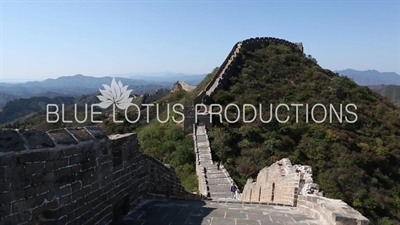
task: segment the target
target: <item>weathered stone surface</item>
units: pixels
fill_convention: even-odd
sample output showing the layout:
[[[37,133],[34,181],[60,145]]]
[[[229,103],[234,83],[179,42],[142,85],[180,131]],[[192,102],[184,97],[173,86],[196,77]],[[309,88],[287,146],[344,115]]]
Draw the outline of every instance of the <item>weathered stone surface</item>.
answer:
[[[199,189],[203,195],[210,197],[213,199],[227,199],[231,198],[230,188],[233,182],[228,173],[221,164],[219,170],[216,163],[214,165],[211,154],[210,144],[208,140],[208,134],[207,136],[206,126],[195,126],[193,135],[195,146],[194,145],[196,156],[196,172],[198,176],[199,185]],[[239,197],[237,193],[237,197]]]
[[[56,130],[52,130],[47,132],[48,134],[57,144],[62,145],[75,145],[79,143],[69,134],[67,130],[63,129],[58,129]]]
[[[252,202],[263,202],[268,204],[275,203],[290,205],[295,206],[300,211],[305,213],[311,217],[318,220],[320,224],[368,224],[369,220],[364,217],[341,200],[330,199],[322,197],[322,193],[318,189],[318,185],[313,183],[312,174],[312,170],[310,166],[298,165],[292,165],[289,159],[285,158],[267,167],[263,168],[259,173],[255,182],[251,179],[248,180],[244,188],[242,197],[243,201]]]
[[[55,149],[51,144],[42,144],[50,141],[54,143],[46,133],[22,130],[21,132],[29,141],[31,148],[37,148],[41,146],[51,146],[51,148],[29,149],[17,154],[3,154],[0,158],[0,224],[9,221],[15,224],[32,224],[33,220],[39,220],[42,224],[108,224],[123,213],[127,213],[131,207],[136,207],[143,199],[161,199],[170,197],[185,199],[202,199],[202,196],[192,194],[185,191],[173,169],[168,168],[157,160],[140,152],[138,142],[135,134],[130,134],[114,136],[111,140],[98,130],[89,128],[101,141],[97,140],[80,142],[76,145],[59,145]],[[71,136],[65,129],[48,132],[60,143],[66,144],[73,143]],[[112,153],[114,149],[118,149],[120,156],[118,163]],[[46,222],[45,219],[55,219],[50,223]],[[14,137],[19,137],[18,133],[14,132]],[[87,136],[78,140],[88,140]],[[82,134],[83,129],[77,129]]]
[[[88,126],[84,128],[96,139],[99,140],[108,139],[107,135],[100,129],[96,127],[92,126]]]
[[[213,224],[222,225],[230,225],[239,224],[243,225],[276,224],[289,224],[318,225],[318,221],[313,219],[306,215],[290,207],[260,206],[249,207],[238,203],[234,204],[218,203],[214,202],[170,200],[168,201],[155,201],[149,202],[136,210],[122,217],[118,225],[151,224],[170,224],[177,225],[188,224],[209,225]]]
[[[94,138],[83,128],[66,128],[68,131],[74,135],[74,137],[80,141],[85,141],[94,140]]]
[[[18,131],[24,138],[27,142],[30,149],[48,148],[55,147],[55,145],[53,141],[51,139],[46,133],[42,131],[32,130],[27,130],[21,129],[23,130],[18,130]]]
[[[23,142],[19,134],[14,130],[8,129],[4,129],[6,130],[0,130],[0,152],[18,151],[26,149],[25,148]]]

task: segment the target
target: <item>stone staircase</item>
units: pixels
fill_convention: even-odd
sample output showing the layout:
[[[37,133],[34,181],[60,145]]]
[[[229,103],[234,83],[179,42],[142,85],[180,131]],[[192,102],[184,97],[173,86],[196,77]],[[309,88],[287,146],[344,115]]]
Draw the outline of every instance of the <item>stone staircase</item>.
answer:
[[[222,165],[220,166],[220,170],[218,170],[217,166],[212,160],[211,150],[206,129],[205,126],[196,126],[195,131],[195,139],[198,153],[198,164],[205,174],[209,194],[212,199],[227,199],[231,198],[230,187],[233,181],[230,177],[228,173]]]

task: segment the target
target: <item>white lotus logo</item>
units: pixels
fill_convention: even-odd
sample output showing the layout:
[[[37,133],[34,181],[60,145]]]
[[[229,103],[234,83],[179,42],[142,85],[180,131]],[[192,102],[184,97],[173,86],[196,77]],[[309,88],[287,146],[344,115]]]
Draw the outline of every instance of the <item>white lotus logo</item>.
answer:
[[[111,83],[111,87],[107,85],[103,84],[104,90],[99,89],[102,95],[97,95],[98,98],[101,102],[98,106],[104,109],[108,108],[112,104],[116,105],[119,109],[123,110],[127,108],[132,104],[131,102],[133,98],[129,98],[130,94],[132,90],[128,90],[128,85],[124,86],[122,84],[120,80],[117,84],[114,78],[113,79]]]

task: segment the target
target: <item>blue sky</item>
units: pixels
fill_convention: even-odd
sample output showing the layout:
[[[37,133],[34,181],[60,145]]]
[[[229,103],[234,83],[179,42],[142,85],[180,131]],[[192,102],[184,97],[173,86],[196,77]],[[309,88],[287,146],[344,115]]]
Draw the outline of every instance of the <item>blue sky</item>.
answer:
[[[384,72],[400,72],[399,1],[224,1],[48,1],[1,1],[1,79],[38,80],[78,74],[93,76],[103,76],[135,72],[158,72],[167,71],[197,74],[209,73],[215,67],[220,65],[236,42],[253,37],[277,37],[293,42],[303,42],[306,54],[310,54],[317,59],[322,67],[333,70],[351,68],[359,70],[375,69]]]

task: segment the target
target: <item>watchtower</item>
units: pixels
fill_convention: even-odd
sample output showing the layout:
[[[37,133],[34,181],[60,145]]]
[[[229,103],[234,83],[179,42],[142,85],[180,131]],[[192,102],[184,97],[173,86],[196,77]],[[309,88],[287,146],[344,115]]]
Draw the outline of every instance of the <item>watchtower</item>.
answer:
[[[304,50],[302,42],[297,42],[294,44],[298,46],[298,47],[302,52],[303,54],[304,52]]]

